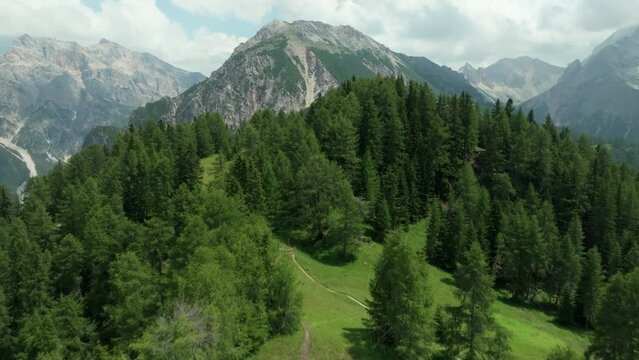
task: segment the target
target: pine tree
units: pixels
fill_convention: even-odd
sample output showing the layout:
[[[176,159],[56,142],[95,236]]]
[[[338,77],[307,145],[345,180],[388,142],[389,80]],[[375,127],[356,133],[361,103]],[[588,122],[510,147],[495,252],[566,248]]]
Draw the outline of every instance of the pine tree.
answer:
[[[457,287],[456,296],[459,301],[460,305],[449,309],[450,317],[445,320],[440,320],[438,332],[440,343],[444,346],[443,356],[447,359],[504,359],[509,357],[510,348],[506,345],[508,334],[496,323],[491,306],[497,296],[492,288],[493,280],[489,273],[488,265],[481,246],[478,242],[473,242],[463,256],[455,274],[455,282]]]
[[[377,341],[393,348],[399,357],[407,359],[421,359],[428,358],[430,354],[429,346],[432,341],[430,318],[430,310],[431,301],[426,278],[426,265],[417,255],[396,233],[387,239],[382,254],[375,267],[375,275],[370,284],[370,288],[372,299],[369,303],[369,317],[367,324]]]

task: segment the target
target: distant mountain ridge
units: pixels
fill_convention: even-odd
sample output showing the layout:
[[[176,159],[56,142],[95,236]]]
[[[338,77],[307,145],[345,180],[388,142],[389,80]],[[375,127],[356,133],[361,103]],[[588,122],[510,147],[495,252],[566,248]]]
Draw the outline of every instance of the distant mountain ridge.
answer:
[[[7,153],[9,147],[22,149],[19,156],[24,163],[34,162],[37,172],[43,172],[59,159],[65,159],[79,149],[87,132],[97,125],[126,126],[132,110],[146,103],[163,97],[177,95],[206,77],[202,75],[179,69],[147,53],[137,53],[105,39],[96,44],[85,47],[73,42],[23,35],[16,39],[8,49],[0,55],[0,145],[0,151]],[[0,183],[6,183],[2,178],[11,176],[1,171]],[[0,171],[5,169],[4,162],[0,162]]]
[[[558,125],[565,126],[605,139],[623,138],[632,142],[639,142],[639,25],[619,30],[594,49],[593,54],[582,62],[577,60],[570,64],[556,84],[545,92],[523,103],[522,108],[534,110],[537,115],[549,113]]]
[[[438,65],[423,57],[411,57],[391,50],[350,26],[334,26],[314,21],[296,21],[290,23],[276,20],[261,28],[256,35],[236,48],[230,58],[206,80],[194,86],[179,96],[164,98],[135,111],[132,116],[132,121],[141,121],[147,118],[159,118],[174,122],[190,121],[193,117],[206,112],[220,112],[227,123],[235,126],[252,115],[256,110],[267,108],[277,110],[296,110],[309,105],[321,93],[354,76],[363,77],[400,75],[407,79],[419,81],[428,81],[435,91],[457,93],[464,91],[468,92],[479,101],[485,101],[485,97],[469,84],[462,75],[447,67]]]
[[[510,98],[516,103],[520,103],[533,97],[547,90],[555,84],[563,72],[565,68],[549,64],[539,59],[523,56],[522,57],[501,59],[489,66],[476,68],[467,63],[459,70],[475,88],[494,101],[499,100],[504,101]]]

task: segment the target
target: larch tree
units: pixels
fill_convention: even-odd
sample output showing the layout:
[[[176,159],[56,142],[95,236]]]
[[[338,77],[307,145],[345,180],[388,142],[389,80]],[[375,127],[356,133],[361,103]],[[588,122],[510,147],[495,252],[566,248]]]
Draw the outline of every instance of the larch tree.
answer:
[[[387,238],[382,254],[375,267],[375,274],[370,284],[370,288],[372,299],[369,303],[369,316],[367,324],[377,341],[391,347],[399,357],[406,359],[424,359],[429,358],[431,354],[429,346],[433,340],[430,307],[432,302],[427,283],[427,272],[425,263],[396,233]]]

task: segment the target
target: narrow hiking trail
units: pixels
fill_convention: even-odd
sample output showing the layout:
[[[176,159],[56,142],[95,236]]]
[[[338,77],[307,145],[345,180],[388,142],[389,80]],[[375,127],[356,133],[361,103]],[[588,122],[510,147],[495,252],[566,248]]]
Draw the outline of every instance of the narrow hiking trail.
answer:
[[[300,359],[303,360],[308,360],[308,355],[310,348],[310,327],[306,322],[302,321],[302,325],[304,330],[304,337],[300,353]]]
[[[312,277],[297,261],[295,254],[295,249],[291,248],[286,249],[279,249],[290,253],[293,261],[297,267],[301,270],[308,279],[317,284],[324,289],[329,292],[347,297],[347,298],[363,308],[367,310],[371,310],[368,306],[346,293],[332,289],[319,282]]]

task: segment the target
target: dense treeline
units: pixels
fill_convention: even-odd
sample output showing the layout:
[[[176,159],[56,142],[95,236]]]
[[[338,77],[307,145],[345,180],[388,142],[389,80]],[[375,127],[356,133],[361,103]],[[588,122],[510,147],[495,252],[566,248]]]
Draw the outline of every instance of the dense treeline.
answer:
[[[508,102],[483,111],[466,95],[435,95],[427,85],[396,79],[352,79],[317,99],[309,109],[291,113],[259,112],[232,133],[218,115],[202,115],[191,124],[170,125],[151,122],[125,130],[108,150],[93,145],[43,177],[32,178],[24,202],[19,206],[7,196],[1,196],[0,275],[0,353],[30,359],[42,353],[54,358],[126,356],[142,358],[244,358],[269,337],[293,330],[299,321],[299,301],[290,270],[280,261],[270,239],[270,228],[310,249],[318,259],[349,262],[363,241],[381,241],[386,245],[371,284],[370,317],[367,322],[375,339],[396,351],[401,358],[509,359],[508,333],[496,321],[490,306],[500,293],[520,303],[546,303],[554,309],[561,323],[595,329],[590,354],[603,359],[633,359],[637,357],[639,256],[639,185],[637,171],[614,162],[606,147],[595,146],[584,136],[575,139],[567,129],[556,129],[549,117],[542,126]],[[427,282],[427,261],[454,273],[459,305],[435,310]],[[392,230],[426,218],[426,247],[419,254]],[[200,183],[199,159],[213,154],[225,161],[215,181],[205,188]],[[557,348],[551,359],[573,358],[568,349]],[[437,342],[444,350],[434,351]]]
[[[23,204],[19,205],[0,191],[0,359],[104,359],[128,357],[144,359],[244,359],[270,337],[295,330],[299,324],[300,296],[295,288],[292,271],[281,260],[266,219],[250,211],[239,199],[230,197],[219,189],[202,187],[199,183],[199,158],[214,152],[230,156],[231,133],[220,117],[207,115],[197,119],[194,124],[174,126],[153,122],[124,131],[110,149],[91,146],[53,169],[48,176],[31,179]]]
[[[601,304],[611,290],[606,282],[618,273],[631,273],[639,263],[639,186],[636,170],[615,163],[606,147],[594,145],[586,136],[573,137],[568,129],[556,128],[549,117],[541,126],[535,122],[534,114],[524,114],[509,101],[486,111],[478,108],[467,94],[456,96],[434,95],[428,86],[396,79],[351,80],[320,98],[305,112],[286,115],[263,111],[239,128],[228,190],[241,195],[251,209],[266,215],[278,230],[293,229],[295,235],[319,254],[345,258],[356,256],[358,239],[384,240],[391,230],[427,216],[427,244],[422,255],[432,263],[457,274],[469,261],[487,272],[471,275],[486,286],[466,290],[484,293],[484,299],[460,294],[461,307],[441,312],[436,325],[440,343],[448,340],[449,358],[506,357],[508,335],[492,321],[489,308],[493,283],[520,303],[546,302],[555,308],[558,321],[573,326],[606,328],[608,319]],[[430,337],[419,335],[420,341],[409,341],[407,319],[423,318],[422,307],[403,303],[395,297],[384,300],[384,294],[394,293],[402,277],[394,277],[395,285],[384,277],[385,270],[378,270],[376,281],[371,284],[372,297],[371,326],[380,341],[397,348],[399,353],[412,358]],[[404,258],[406,284],[399,287],[418,296],[425,293],[415,279],[422,270]],[[636,333],[636,313],[627,313],[625,333]],[[465,308],[486,311],[482,316],[470,316]],[[471,281],[455,279],[461,292]],[[383,260],[379,267],[392,266],[393,260]],[[626,340],[636,346],[636,338],[628,336]],[[476,329],[477,334],[468,334],[469,328]],[[399,328],[395,321],[404,316]],[[393,240],[387,246],[399,247]],[[400,256],[401,250],[388,250]]]

